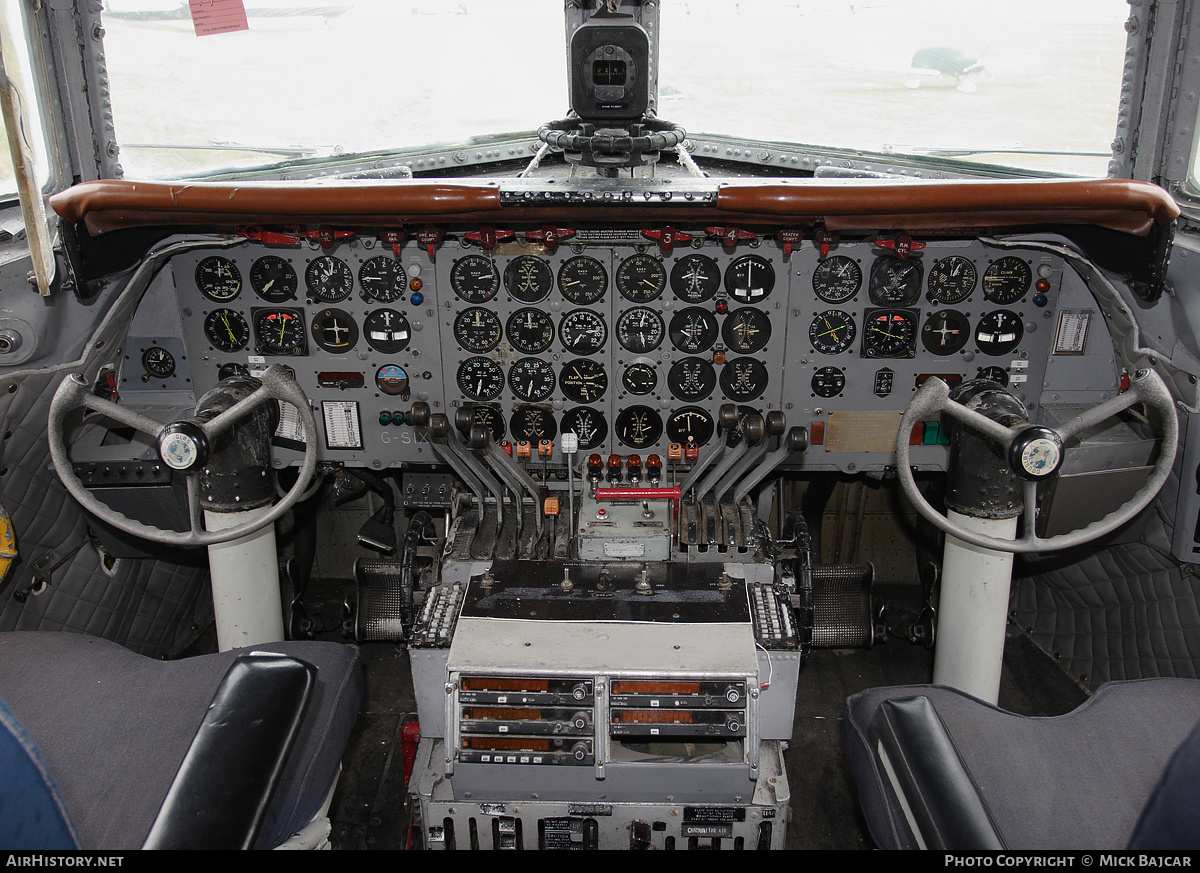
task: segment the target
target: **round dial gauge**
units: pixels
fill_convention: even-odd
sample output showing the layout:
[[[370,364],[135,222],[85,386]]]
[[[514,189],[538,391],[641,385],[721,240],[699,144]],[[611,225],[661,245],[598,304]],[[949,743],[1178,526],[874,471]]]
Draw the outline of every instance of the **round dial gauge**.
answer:
[[[506,432],[506,425],[503,413],[499,406],[490,404],[473,404],[472,408],[472,425],[482,425],[489,433],[493,441],[497,442],[503,438]]]
[[[710,397],[717,382],[717,374],[712,364],[703,358],[689,357],[675,362],[668,371],[667,385],[673,397],[682,401],[694,402]]]
[[[450,276],[451,287],[457,296],[468,303],[479,304],[491,300],[499,289],[500,277],[494,264],[491,259],[481,255],[469,255],[456,261],[451,269]]]
[[[844,372],[836,367],[828,366],[817,369],[811,380],[811,386],[813,394],[822,398],[831,398],[840,395],[845,388],[846,380]]]
[[[713,417],[701,407],[689,406],[671,412],[666,422],[666,432],[670,441],[684,444],[705,445],[711,440],[715,432],[715,423]]]
[[[985,299],[991,302],[1003,305],[1009,305],[1017,302],[1026,294],[1032,282],[1032,271],[1028,263],[1018,256],[1006,256],[993,261],[985,271],[981,282]]]
[[[510,295],[523,303],[536,303],[547,297],[553,286],[554,278],[553,271],[547,262],[541,258],[530,255],[521,255],[509,262],[504,273],[504,285]]]
[[[879,257],[872,266],[869,292],[871,302],[876,305],[909,306],[918,300],[922,288],[923,268],[921,262],[915,259],[901,260],[891,257]]]
[[[375,375],[375,383],[378,389],[383,393],[390,396],[399,396],[409,391],[409,378],[405,369],[397,364],[385,364],[378,369]]]
[[[363,323],[363,334],[368,345],[373,349],[383,354],[395,354],[405,349],[409,345],[411,331],[409,322],[405,315],[395,310],[383,308],[374,310],[367,315]]]
[[[824,354],[836,354],[844,351],[852,345],[856,335],[856,328],[854,320],[849,314],[839,310],[833,309],[821,313],[814,317],[809,329],[809,339],[814,350]]]
[[[377,256],[369,259],[362,264],[359,271],[359,282],[363,295],[367,300],[383,303],[390,303],[399,300],[405,292],[407,281],[407,276],[400,262],[389,256]]]
[[[359,334],[357,325],[349,314],[339,309],[324,309],[314,316],[311,327],[313,339],[317,346],[330,353],[342,354],[351,350],[357,342]]]
[[[235,376],[248,376],[251,374],[247,366],[238,363],[230,362],[219,366],[218,371],[218,380],[220,381]]]
[[[559,322],[559,335],[564,348],[576,355],[590,355],[599,352],[604,346],[607,340],[607,328],[602,316],[590,310],[578,309],[565,314]]]
[[[658,412],[648,406],[632,406],[624,409],[618,414],[614,424],[614,433],[622,444],[631,448],[644,449],[657,443],[663,434],[663,422]]]
[[[915,356],[917,328],[914,313],[902,310],[878,310],[864,313],[863,340],[863,353],[869,357],[898,358]]]
[[[239,312],[229,309],[215,309],[207,315],[204,322],[204,333],[206,338],[215,349],[227,352],[236,352],[245,347],[250,340],[250,329],[244,317]]]
[[[657,348],[662,343],[665,333],[665,328],[662,318],[654,311],[645,307],[637,307],[625,311],[618,318],[616,325],[616,336],[619,343],[623,348],[636,354],[644,354]]]
[[[541,440],[553,440],[557,434],[557,425],[553,416],[548,410],[538,406],[526,406],[517,407],[510,418],[510,431],[514,440],[525,441],[536,444]]]
[[[200,261],[196,267],[195,280],[198,289],[205,297],[217,302],[225,302],[236,298],[240,292],[242,282],[240,272],[235,264],[227,258],[212,255]]]
[[[929,315],[922,327],[921,334],[922,343],[929,352],[941,356],[951,355],[961,350],[971,338],[970,324],[966,316],[956,310],[947,309],[937,311]]]
[[[759,361],[749,358],[736,358],[726,363],[722,369],[719,379],[721,388],[726,397],[737,402],[746,402],[759,398],[766,389],[769,378],[766,366]]]
[[[254,314],[254,325],[256,344],[261,354],[280,355],[303,355],[306,351],[306,340],[303,314],[300,310],[288,309],[270,309],[268,310],[256,310]]]
[[[604,367],[599,362],[587,359],[575,359],[564,364],[560,374],[559,381],[562,392],[567,398],[579,403],[593,403],[603,397],[608,387],[608,377]]]
[[[696,354],[711,348],[720,332],[715,316],[711,312],[699,307],[688,307],[679,311],[672,317],[668,330],[669,337],[675,348],[688,354]]]
[[[745,306],[733,312],[726,319],[721,329],[722,338],[727,346],[736,353],[746,354],[757,352],[764,348],[771,336],[771,325],[769,317],[762,311]]]
[[[298,286],[298,279],[295,271],[291,264],[283,258],[275,255],[267,255],[255,261],[249,271],[250,284],[259,297],[271,303],[282,303],[295,298]]]
[[[519,399],[529,402],[540,402],[550,397],[556,385],[556,378],[552,365],[538,358],[526,357],[518,360],[510,367],[508,381],[513,394]]]
[[[645,395],[654,391],[657,386],[658,379],[657,372],[653,366],[647,363],[637,362],[628,366],[622,374],[621,383],[624,391],[632,395]]]
[[[147,376],[159,379],[168,379],[175,373],[176,363],[173,355],[168,351],[160,346],[151,346],[142,353],[141,362]]]
[[[814,291],[819,298],[830,303],[840,303],[854,297],[861,287],[862,273],[860,266],[854,259],[844,256],[832,256],[818,262],[814,270],[812,281]]]
[[[488,358],[476,356],[466,359],[460,363],[457,373],[457,383],[462,394],[473,400],[493,400],[501,394],[505,383],[504,371],[500,364]]]
[[[311,260],[305,272],[305,279],[309,294],[312,299],[327,303],[337,302],[345,299],[351,294],[353,287],[353,274],[348,266],[338,258],[328,255],[324,255]]]
[[[773,289],[775,278],[774,269],[768,260],[756,255],[743,255],[733,261],[725,271],[724,281],[725,289],[732,298],[741,303],[755,303],[767,298]]]
[[[995,366],[980,368],[976,378],[997,383],[1003,387],[1007,386],[1009,382],[1009,377],[1007,371],[1003,368]]]
[[[515,311],[509,318],[505,328],[505,332],[511,345],[523,354],[538,354],[550,348],[554,337],[554,327],[551,317],[540,309],[525,308]]]
[[[716,261],[705,255],[692,253],[680,258],[673,266],[670,275],[670,284],[675,296],[689,303],[700,303],[711,299],[721,286],[721,271]]]
[[[1009,310],[996,310],[983,316],[976,325],[975,334],[975,344],[982,353],[995,356],[1009,353],[1017,348],[1023,336],[1023,326],[1019,317]]]
[[[977,273],[974,263],[966,257],[954,255],[944,258],[936,262],[930,270],[927,285],[927,299],[933,303],[948,305],[959,303],[969,297],[976,285]]]
[[[564,433],[573,431],[578,439],[578,449],[587,450],[593,449],[603,444],[608,434],[608,425],[603,415],[591,407],[579,406],[566,412],[561,421],[561,427]]]
[[[608,275],[602,263],[594,258],[580,255],[564,261],[558,272],[558,286],[565,299],[577,305],[586,305],[594,303],[602,299],[607,289]]]
[[[642,253],[633,255],[622,262],[616,271],[615,282],[617,289],[626,299],[640,303],[648,302],[655,299],[662,293],[667,281],[666,271],[660,260],[652,255]]]
[[[482,353],[490,351],[498,346],[502,337],[502,329],[499,317],[492,311],[478,307],[471,307],[460,312],[455,318],[453,325],[453,333],[456,340],[463,349],[475,353]]]

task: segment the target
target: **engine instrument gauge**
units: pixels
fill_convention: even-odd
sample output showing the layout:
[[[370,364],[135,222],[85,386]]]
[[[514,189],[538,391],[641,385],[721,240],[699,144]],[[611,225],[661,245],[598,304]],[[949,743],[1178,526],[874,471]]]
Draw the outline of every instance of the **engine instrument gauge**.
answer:
[[[700,446],[707,444],[712,438],[715,432],[715,420],[705,409],[695,406],[690,406],[671,411],[666,422],[666,431],[669,441]]]
[[[503,413],[498,405],[477,403],[471,406],[472,416],[472,425],[481,425],[486,429],[494,442],[500,441],[506,433],[506,425]]]
[[[450,274],[450,281],[452,289],[459,298],[469,303],[480,304],[491,300],[499,290],[500,278],[494,263],[490,258],[480,255],[468,255],[454,262]]]
[[[557,434],[558,430],[554,417],[548,410],[538,406],[523,405],[516,408],[510,418],[510,431],[514,440],[526,440],[535,444],[542,440],[553,440]]]
[[[358,328],[353,318],[343,310],[330,308],[319,311],[313,318],[311,328],[312,337],[316,345],[325,351],[335,354],[343,354],[350,351],[357,342],[359,334]]]
[[[1010,305],[1019,301],[1027,292],[1032,282],[1032,271],[1030,265],[1019,256],[1005,256],[994,261],[986,268],[981,282],[985,300],[1002,305]]]
[[[479,307],[472,307],[461,311],[455,318],[453,325],[453,334],[457,342],[464,350],[479,354],[494,350],[499,344],[502,337],[502,329],[499,316],[490,310]]]
[[[395,354],[407,348],[411,334],[410,323],[404,314],[392,309],[382,308],[371,311],[363,321],[363,334],[368,345],[373,349],[383,354]]]
[[[868,357],[887,358],[897,358],[914,357],[916,353],[917,325],[915,313],[907,310],[867,310],[863,316],[863,354]]]
[[[838,255],[826,258],[818,262],[813,274],[812,283],[814,291],[819,298],[830,303],[841,303],[854,297],[860,289],[862,281],[862,272],[858,263],[853,258]]]
[[[242,282],[240,272],[235,264],[229,259],[218,256],[211,256],[200,260],[195,271],[195,280],[197,288],[205,297],[216,302],[227,302],[239,296]]]
[[[923,269],[921,261],[911,258],[903,261],[893,257],[884,256],[877,258],[872,267],[870,280],[869,295],[871,302],[878,306],[909,306],[917,302],[922,289]]]
[[[569,399],[579,403],[593,403],[601,399],[607,391],[608,377],[604,367],[601,363],[588,359],[575,359],[564,364],[560,373],[559,382],[562,393]]]
[[[617,319],[615,331],[618,343],[625,349],[636,354],[644,354],[657,348],[662,342],[665,335],[665,328],[662,318],[653,310],[646,307],[637,307],[624,311]]]
[[[771,338],[771,325],[769,317],[763,311],[749,307],[744,307],[730,313],[722,326],[721,333],[724,343],[736,353],[749,354],[762,350]]]
[[[409,391],[409,378],[406,370],[398,364],[386,364],[378,368],[374,378],[376,386],[382,393],[391,396],[401,396]]]
[[[813,394],[822,398],[830,398],[840,395],[845,388],[846,380],[844,372],[836,367],[828,366],[817,369],[811,380],[811,386]]]
[[[294,309],[267,309],[252,311],[256,345],[260,354],[301,356],[307,352],[307,344],[303,311]]]
[[[667,276],[664,266],[659,259],[650,254],[638,253],[627,258],[616,268],[615,283],[618,290],[627,300],[639,303],[644,303],[656,299],[666,286]]]
[[[775,283],[775,274],[773,266],[765,258],[755,255],[744,255],[734,260],[725,271],[724,283],[727,293],[735,300],[742,303],[757,303],[769,296]]]
[[[565,299],[577,305],[589,305],[602,299],[607,289],[608,275],[602,263],[594,258],[580,254],[563,262],[558,271],[558,286]]]
[[[530,402],[539,402],[549,398],[555,389],[556,379],[552,365],[538,358],[526,357],[516,361],[509,369],[508,384],[513,393],[518,399]]]
[[[816,315],[809,327],[809,339],[814,350],[824,354],[835,354],[845,351],[853,344],[856,334],[856,326],[852,317],[847,313],[840,310],[832,309]]]
[[[675,348],[688,354],[697,354],[710,348],[715,342],[720,330],[715,317],[711,312],[700,307],[687,307],[676,313],[670,321],[668,332],[671,342]]]
[[[389,256],[375,256],[365,261],[360,267],[358,277],[363,296],[367,300],[382,303],[391,303],[400,299],[406,291],[407,275],[399,261]]]
[[[531,255],[521,255],[509,262],[504,273],[504,286],[511,296],[524,303],[536,303],[547,297],[553,287],[554,277],[552,269],[544,259]]]
[[[1019,317],[1013,312],[1006,310],[996,310],[982,316],[975,328],[975,344],[982,353],[993,356],[1006,354],[1017,348],[1023,336],[1023,326]]]
[[[150,346],[143,351],[141,362],[146,375],[161,380],[170,378],[176,372],[176,362],[174,356],[166,349],[160,346]]]
[[[562,432],[574,432],[578,440],[578,449],[583,450],[593,449],[603,444],[608,434],[608,426],[604,416],[598,411],[590,407],[580,406],[571,409],[564,414],[561,421]]]
[[[214,310],[207,315],[204,321],[204,336],[214,348],[226,352],[235,352],[244,348],[250,340],[250,328],[241,313],[235,310],[222,308]]]
[[[974,290],[977,280],[977,273],[974,263],[966,257],[954,255],[937,261],[930,270],[927,285],[927,299],[934,304],[952,305],[967,299]]]
[[[704,302],[712,298],[721,285],[721,272],[716,260],[701,254],[693,253],[680,258],[673,266],[670,275],[670,285],[676,297],[693,304]]]
[[[503,390],[505,383],[504,371],[500,364],[486,357],[477,356],[466,359],[460,363],[457,373],[457,383],[461,393],[473,400],[487,401],[496,399]]]
[[[550,348],[554,337],[554,327],[551,317],[542,310],[531,308],[523,308],[512,313],[506,322],[505,333],[511,345],[523,354],[539,354]]]
[[[735,358],[724,365],[720,373],[719,382],[722,390],[727,398],[736,402],[746,402],[760,398],[766,389],[769,379],[768,371],[765,365],[757,360],[749,358]]]
[[[997,383],[1003,387],[1007,386],[1009,382],[1008,372],[1004,368],[996,366],[980,367],[976,378]]]
[[[636,405],[625,408],[617,415],[614,425],[614,432],[617,438],[623,445],[637,449],[643,449],[658,443],[663,433],[663,422],[658,412],[647,406]]]
[[[283,258],[275,255],[266,255],[255,261],[249,270],[249,281],[256,294],[263,300],[276,304],[295,299],[298,286],[298,279],[295,271],[291,264]]]
[[[677,399],[689,402],[696,402],[710,397],[717,383],[717,374],[711,362],[702,358],[691,357],[677,360],[668,371],[667,384],[672,396]]]
[[[314,300],[326,303],[334,303],[348,298],[353,290],[353,274],[348,266],[341,260],[331,255],[323,255],[312,260],[304,273],[309,296]]]
[[[576,355],[591,355],[601,351],[607,340],[607,327],[601,315],[590,310],[578,309],[565,314],[559,322],[559,337],[565,349]]]
[[[629,394],[639,396],[649,394],[654,391],[657,386],[658,380],[657,372],[651,363],[635,362],[627,367],[622,374],[621,383],[623,390]]]
[[[966,316],[955,309],[937,310],[929,315],[922,327],[921,334],[922,343],[926,350],[936,355],[943,356],[954,354],[964,348],[971,337],[970,325]]]

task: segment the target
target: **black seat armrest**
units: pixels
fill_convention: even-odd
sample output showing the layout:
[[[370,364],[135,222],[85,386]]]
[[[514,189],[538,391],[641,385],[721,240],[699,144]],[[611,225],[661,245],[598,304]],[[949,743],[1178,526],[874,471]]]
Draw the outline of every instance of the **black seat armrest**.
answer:
[[[901,805],[909,825],[922,848],[999,850],[1005,847],[984,801],[933,704],[926,696],[886,701],[879,706],[872,723],[877,755]]]
[[[253,845],[271,797],[299,729],[315,683],[316,668],[293,658],[259,652],[239,656],[221,682],[149,832],[144,849],[247,849]]]

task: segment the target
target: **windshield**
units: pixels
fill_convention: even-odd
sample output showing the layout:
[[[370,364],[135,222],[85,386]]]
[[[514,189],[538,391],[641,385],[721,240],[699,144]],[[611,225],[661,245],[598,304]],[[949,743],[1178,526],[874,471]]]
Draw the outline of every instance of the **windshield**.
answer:
[[[718,3],[666,0],[661,4],[660,115],[697,135],[716,135],[872,152],[943,156],[1047,172],[1104,176],[1115,127],[1125,44],[1126,0],[870,0],[863,2]],[[194,177],[229,167],[268,166],[289,160],[461,142],[473,137],[528,131],[567,113],[566,43],[561,0],[501,4],[488,0],[404,3],[393,0],[247,0],[247,30],[199,36],[180,0],[106,0],[104,17],[106,54],[121,162],[128,177]]]

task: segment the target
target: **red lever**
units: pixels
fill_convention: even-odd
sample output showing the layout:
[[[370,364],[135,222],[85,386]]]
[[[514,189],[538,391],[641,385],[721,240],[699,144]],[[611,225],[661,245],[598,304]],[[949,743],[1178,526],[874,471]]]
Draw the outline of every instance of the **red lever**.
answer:
[[[516,235],[512,230],[497,230],[489,225],[481,226],[480,231],[463,234],[467,240],[478,243],[484,251],[492,251],[498,242],[510,239]]]
[[[785,258],[789,257],[794,246],[803,240],[803,233],[799,229],[791,228],[780,229],[776,234],[777,241],[783,244],[783,250]]]
[[[840,240],[840,236],[838,233],[826,230],[817,230],[814,235],[814,240],[818,247],[820,258],[824,259],[827,255],[830,247],[837,244]]]
[[[873,244],[878,247],[894,251],[895,257],[901,261],[907,260],[912,252],[925,248],[926,244],[912,240],[910,236],[903,234],[894,239],[876,239]]]
[[[395,258],[400,259],[400,248],[406,238],[406,233],[402,230],[396,230],[392,231],[384,231],[380,236],[381,241],[392,248]]]
[[[251,240],[268,244],[279,245],[298,245],[301,241],[300,235],[292,234],[287,234],[276,231],[270,231],[258,226],[245,226],[236,228],[237,234]]]
[[[567,239],[575,236],[576,232],[574,229],[547,224],[540,230],[527,231],[525,235],[526,239],[541,242],[548,253],[553,252],[561,240]]]
[[[304,230],[300,231],[300,236],[317,241],[323,249],[327,250],[333,248],[338,240],[355,236],[355,232],[346,230],[336,231],[330,227],[322,225],[316,230]]]
[[[597,488],[593,495],[597,500],[612,499],[666,499],[677,500],[680,496],[680,489],[677,485],[673,487],[649,488]]]
[[[693,234],[676,230],[673,226],[667,225],[660,229],[645,229],[640,232],[645,237],[657,241],[663,254],[669,254],[676,243],[689,243],[693,238]]]
[[[705,227],[706,232],[715,237],[719,238],[724,246],[728,248],[734,248],[741,240],[750,240],[755,238],[754,233],[730,226],[732,227]]]
[[[442,239],[442,233],[434,227],[427,226],[416,233],[416,240],[427,250],[431,259],[435,259],[435,251]]]

